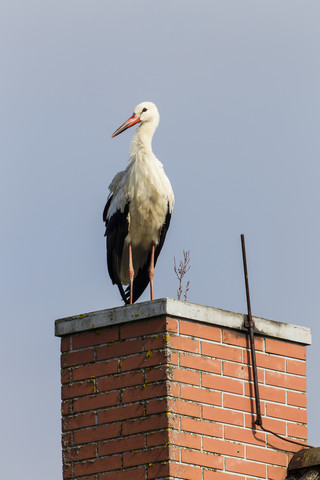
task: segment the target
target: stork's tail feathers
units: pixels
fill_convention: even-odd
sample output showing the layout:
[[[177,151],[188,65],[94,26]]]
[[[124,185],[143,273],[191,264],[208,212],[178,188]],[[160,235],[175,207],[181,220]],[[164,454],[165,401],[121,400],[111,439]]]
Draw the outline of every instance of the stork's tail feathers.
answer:
[[[117,285],[122,298],[126,305],[130,303],[130,287],[128,287],[125,292],[121,283],[118,283]],[[129,294],[127,293],[128,289],[129,288]]]

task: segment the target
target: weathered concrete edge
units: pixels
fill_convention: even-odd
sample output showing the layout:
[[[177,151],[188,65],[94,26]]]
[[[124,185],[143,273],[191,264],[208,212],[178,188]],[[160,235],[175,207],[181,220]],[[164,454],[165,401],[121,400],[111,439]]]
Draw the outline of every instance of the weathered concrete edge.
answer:
[[[143,319],[147,319],[163,315],[173,316],[230,328],[238,330],[244,330],[244,321],[247,315],[201,305],[176,300],[168,298],[157,299],[157,300],[103,310],[55,320],[55,335],[59,337],[75,333]],[[286,323],[278,322],[257,317],[253,317],[256,333],[266,336],[287,340],[306,345],[311,345],[311,332],[309,328]]]

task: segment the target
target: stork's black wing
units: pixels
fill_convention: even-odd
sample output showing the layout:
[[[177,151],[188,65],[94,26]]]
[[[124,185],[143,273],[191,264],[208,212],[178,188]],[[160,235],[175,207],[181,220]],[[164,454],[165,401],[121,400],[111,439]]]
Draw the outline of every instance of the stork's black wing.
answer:
[[[121,295],[124,301],[128,304],[127,296],[124,291],[119,277],[124,241],[128,233],[128,214],[130,201],[126,204],[123,212],[118,210],[108,219],[108,214],[109,208],[112,202],[113,196],[110,196],[104,209],[103,216],[103,220],[106,225],[106,232],[105,230],[107,253],[107,259],[108,271],[113,284],[117,284]]]
[[[133,282],[133,303],[138,300],[148,285],[149,281],[149,268],[151,256],[151,250],[147,259],[147,260],[142,269],[139,270]],[[156,265],[157,260],[163,246],[170,223],[171,219],[171,214],[169,210],[169,203],[168,208],[165,220],[161,230],[159,242],[155,248],[154,265]],[[122,296],[126,303],[129,303],[130,299],[130,286],[128,286],[124,292],[125,298]]]

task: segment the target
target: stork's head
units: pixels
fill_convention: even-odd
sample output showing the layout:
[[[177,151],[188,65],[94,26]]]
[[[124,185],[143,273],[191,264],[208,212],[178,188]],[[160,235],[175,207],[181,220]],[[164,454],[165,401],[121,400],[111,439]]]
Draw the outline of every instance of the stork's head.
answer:
[[[159,124],[160,116],[157,108],[155,104],[151,102],[142,102],[135,107],[133,115],[125,122],[113,133],[112,138],[118,135],[127,129],[134,125],[138,123],[145,124],[149,124],[155,130]]]

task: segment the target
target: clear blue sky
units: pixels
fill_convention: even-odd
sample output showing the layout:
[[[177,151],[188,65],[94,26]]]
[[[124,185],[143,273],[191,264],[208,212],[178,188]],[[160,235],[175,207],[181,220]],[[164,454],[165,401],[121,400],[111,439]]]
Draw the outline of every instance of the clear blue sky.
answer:
[[[308,406],[310,443],[319,445],[320,285],[319,225],[320,119],[319,1],[273,0],[201,0],[197,2],[136,0],[119,2],[72,0],[2,0],[0,7],[1,88],[0,93],[1,161],[0,167],[1,249],[0,289],[2,322],[1,346],[2,478],[36,480],[61,478],[59,344],[52,332],[55,318],[121,305],[120,296],[106,274],[104,232],[101,218],[109,184],[115,173],[126,166],[132,130],[112,140],[109,135],[131,114],[136,104],[147,99],[156,103],[162,118],[154,139],[154,151],[164,165],[177,197],[169,234],[156,270],[155,297],[176,297],[177,284],[173,270],[173,257],[181,258],[183,248],[191,251],[189,301],[245,313],[246,308],[239,234],[246,234],[253,313],[260,317],[312,327],[313,343],[308,349]]]

